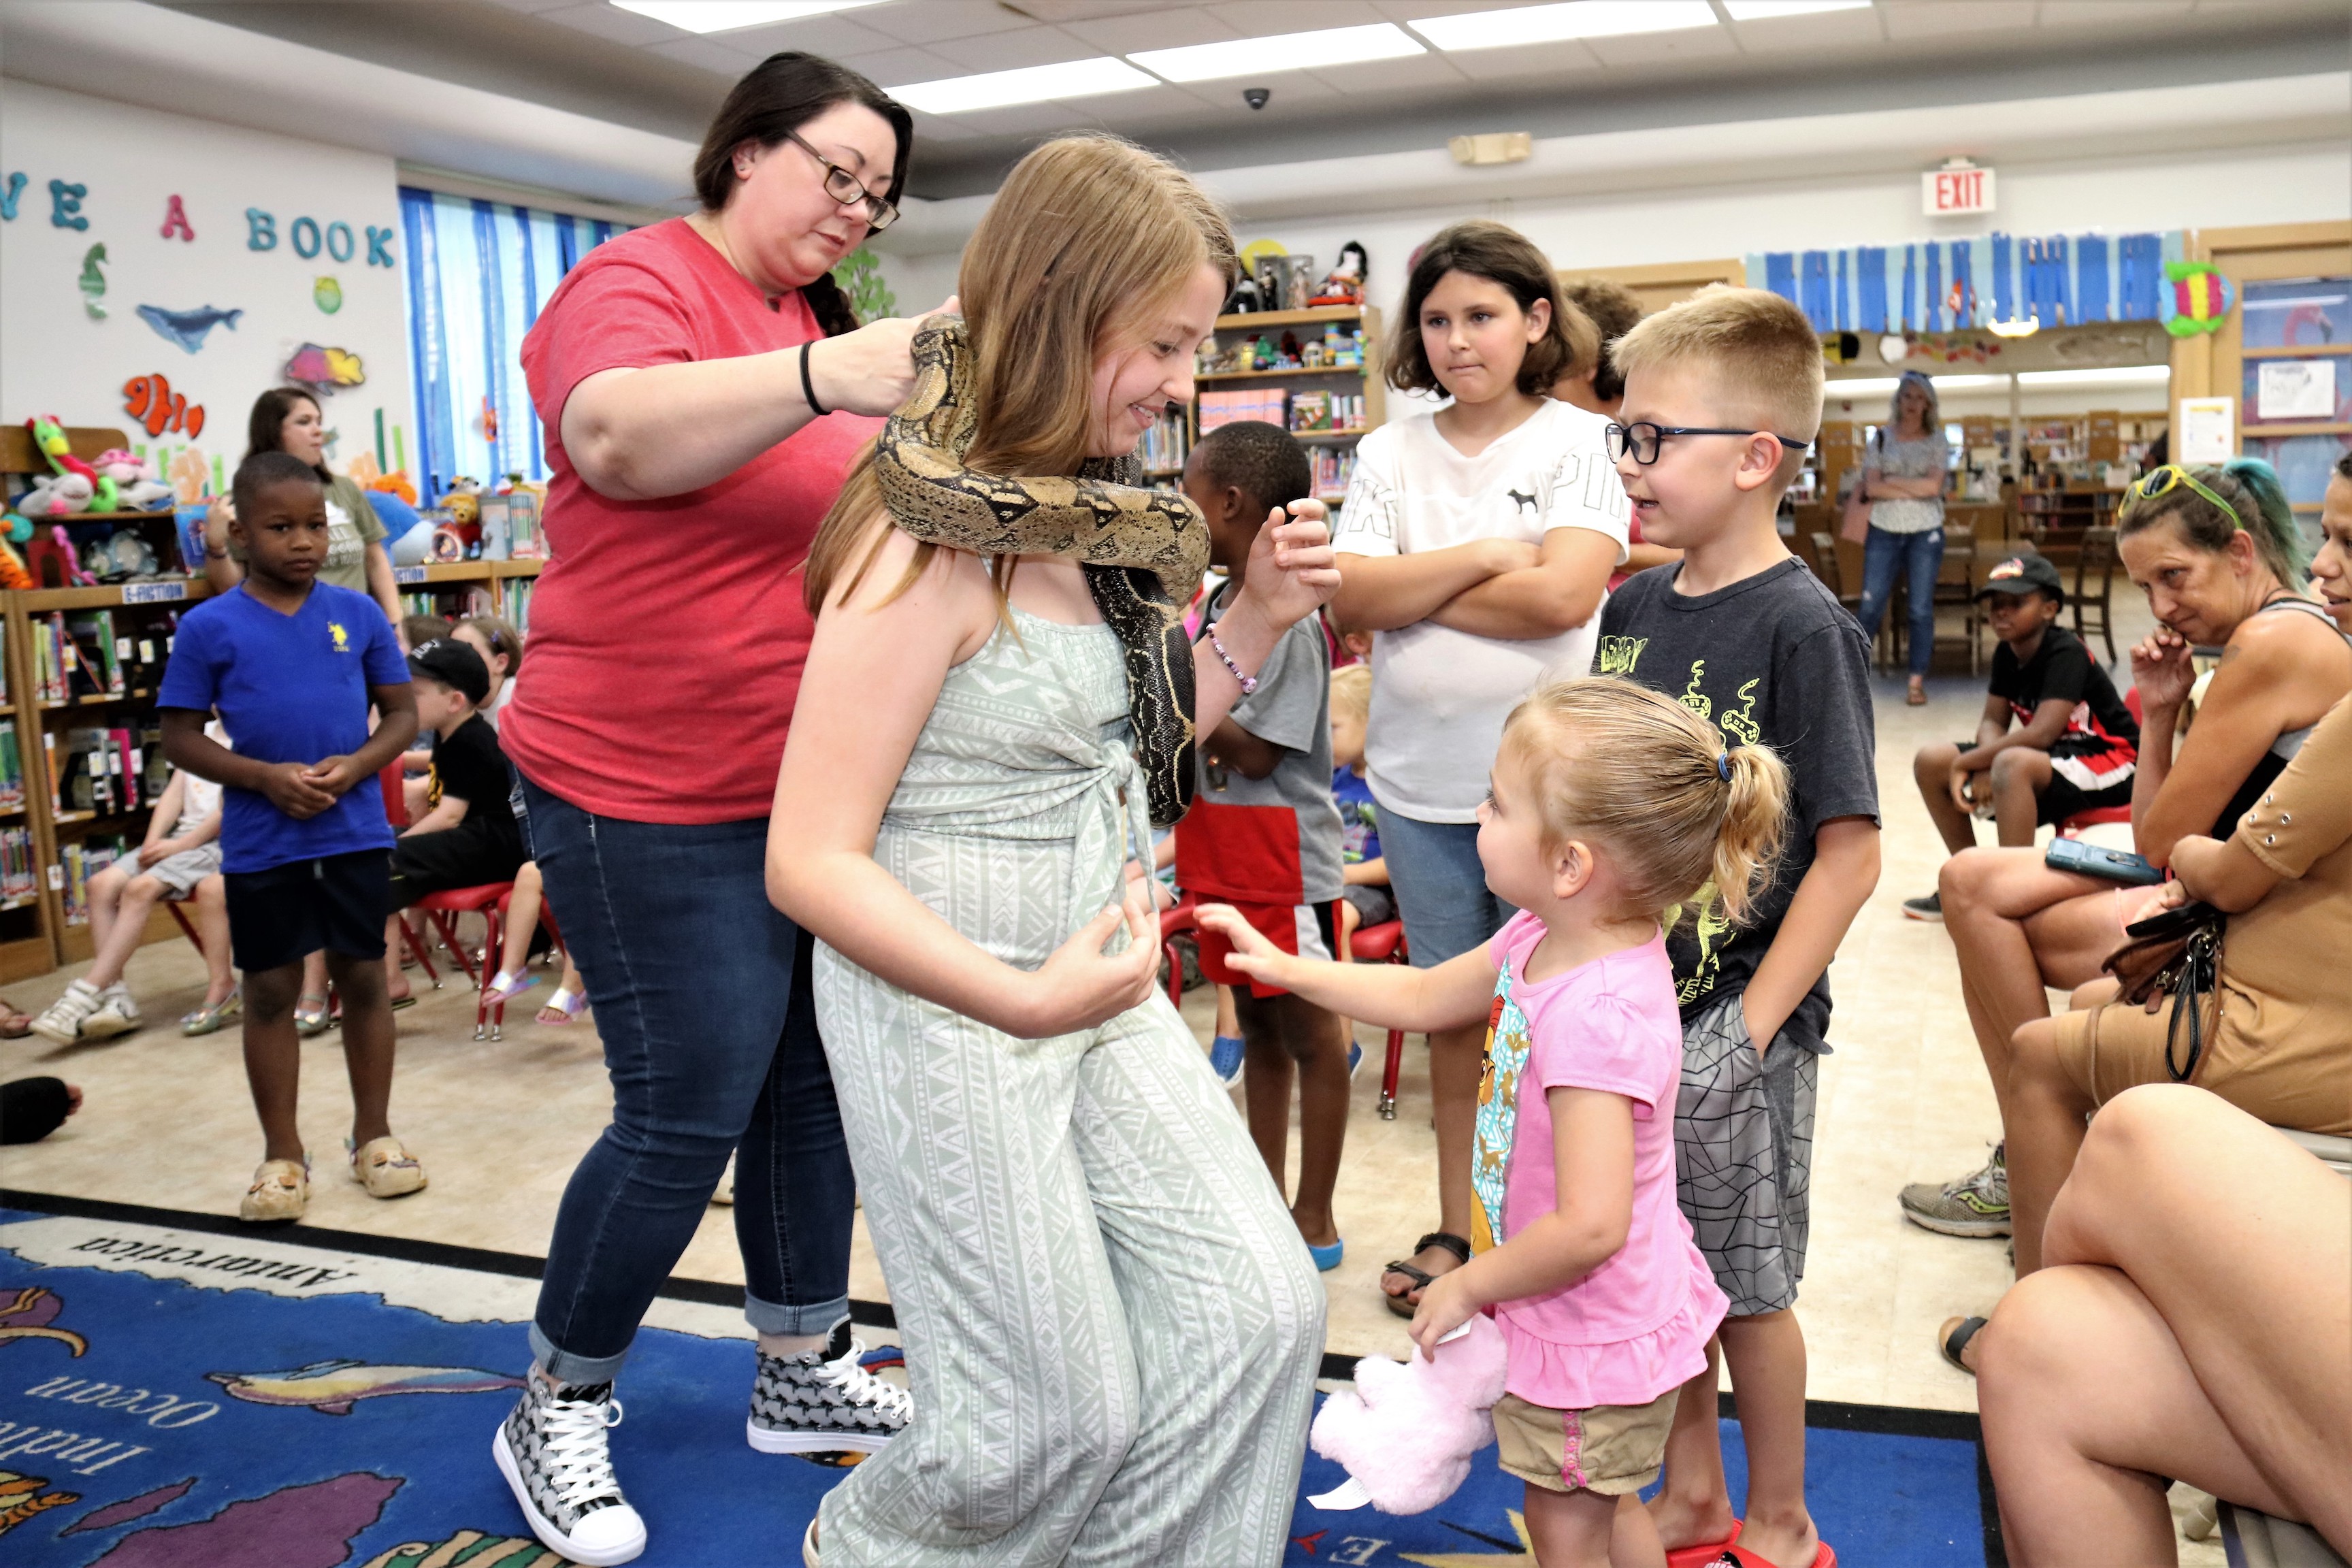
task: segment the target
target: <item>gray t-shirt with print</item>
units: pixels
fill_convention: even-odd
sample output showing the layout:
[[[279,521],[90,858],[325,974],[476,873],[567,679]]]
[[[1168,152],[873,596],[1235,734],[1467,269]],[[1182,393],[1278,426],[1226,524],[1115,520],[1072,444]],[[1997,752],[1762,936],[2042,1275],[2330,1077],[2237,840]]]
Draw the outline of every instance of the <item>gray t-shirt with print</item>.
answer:
[[[1302,901],[1312,904],[1338,899],[1342,891],[1341,825],[1330,785],[1333,768],[1329,720],[1329,653],[1318,616],[1308,615],[1293,625],[1281,636],[1259,673],[1256,691],[1235,701],[1229,717],[1245,731],[1286,750],[1273,772],[1264,780],[1252,780],[1236,772],[1210,766],[1205,743],[1201,747],[1196,799],[1204,803],[1290,807],[1298,823]],[[1203,610],[1202,630],[1229,605],[1234,592],[1229,584],[1219,589]]]
[[[1951,448],[1940,428],[1923,437],[1896,440],[1883,429],[1867,452],[1864,463],[1865,479],[1874,475],[1889,479],[1916,479],[1942,476],[1947,470]],[[1924,532],[1943,526],[1946,506],[1940,498],[1887,498],[1872,503],[1870,524],[1886,532],[1902,533]]]

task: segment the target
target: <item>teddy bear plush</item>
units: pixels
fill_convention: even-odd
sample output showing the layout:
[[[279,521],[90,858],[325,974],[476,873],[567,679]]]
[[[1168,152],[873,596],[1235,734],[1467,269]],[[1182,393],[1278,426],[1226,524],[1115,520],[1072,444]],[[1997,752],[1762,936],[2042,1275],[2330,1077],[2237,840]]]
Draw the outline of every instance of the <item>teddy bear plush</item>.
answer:
[[[1369,1505],[1390,1514],[1421,1513],[1444,1501],[1468,1476],[1472,1456],[1495,1440],[1491,1409],[1505,1393],[1506,1346],[1493,1321],[1480,1313],[1438,1345],[1433,1361],[1416,1349],[1406,1363],[1368,1354],[1357,1363],[1353,1391],[1330,1394],[1311,1427],[1310,1445],[1317,1453],[1346,1468],[1350,1480],[1334,1491],[1307,1500],[1318,1509],[1341,1510]]]

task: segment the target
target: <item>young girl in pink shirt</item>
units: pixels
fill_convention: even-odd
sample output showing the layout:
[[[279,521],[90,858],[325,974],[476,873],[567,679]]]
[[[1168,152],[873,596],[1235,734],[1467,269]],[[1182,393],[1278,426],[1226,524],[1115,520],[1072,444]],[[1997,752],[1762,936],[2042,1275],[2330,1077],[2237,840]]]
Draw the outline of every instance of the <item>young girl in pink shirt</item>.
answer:
[[[1714,728],[1679,703],[1620,679],[1550,684],[1509,716],[1479,816],[1478,851],[1490,890],[1520,910],[1488,945],[1427,970],[1309,962],[1282,952],[1228,910],[1204,906],[1198,920],[1234,942],[1233,967],[1374,1026],[1425,1031],[1488,1021],[1473,1157],[1474,1258],[1427,1288],[1411,1330],[1424,1352],[1476,1311],[1492,1314],[1508,1346],[1507,1395],[1494,1410],[1503,1468],[1527,1482],[1526,1520],[1540,1565],[1587,1565],[1619,1564],[1664,1563],[1664,1551],[1636,1494],[1659,1476],[1679,1386],[1706,1367],[1705,1348],[1727,1306],[1675,1200],[1674,1121],[1683,1041],[1664,931],[1714,902],[1724,918],[1740,919],[1777,847],[1788,788],[1785,766],[1764,746],[1727,751]]]

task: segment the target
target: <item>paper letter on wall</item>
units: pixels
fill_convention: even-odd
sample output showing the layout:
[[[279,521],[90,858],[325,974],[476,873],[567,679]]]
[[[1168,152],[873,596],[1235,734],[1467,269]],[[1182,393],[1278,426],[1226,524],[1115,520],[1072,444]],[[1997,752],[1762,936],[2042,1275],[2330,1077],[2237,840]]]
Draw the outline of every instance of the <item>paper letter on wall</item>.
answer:
[[[168,196],[167,210],[160,231],[161,237],[168,239],[175,236],[188,241],[194,241],[195,235],[184,211],[182,196],[175,194]]]
[[[274,216],[269,213],[255,207],[248,207],[246,212],[249,226],[248,248],[255,251],[264,251],[274,249],[278,243]]]

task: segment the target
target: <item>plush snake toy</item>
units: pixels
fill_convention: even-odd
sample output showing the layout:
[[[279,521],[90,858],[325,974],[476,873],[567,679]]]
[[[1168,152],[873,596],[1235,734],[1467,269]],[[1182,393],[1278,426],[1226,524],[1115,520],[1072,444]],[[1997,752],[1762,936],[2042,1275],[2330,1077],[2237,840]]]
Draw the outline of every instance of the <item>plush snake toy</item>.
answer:
[[[978,423],[970,397],[971,346],[962,321],[949,317],[917,332],[911,348],[917,375],[913,395],[889,420],[877,446],[873,470],[897,526],[919,540],[986,555],[1055,554],[1080,563],[1097,606],[1122,644],[1129,710],[1152,823],[1165,827],[1184,816],[1193,795],[1195,735],[1192,651],[1182,616],[1208,565],[1209,540],[1201,511],[1180,492],[1142,488],[1140,463],[1133,458],[1087,460],[1077,477],[1013,478],[978,473],[963,465]]]

